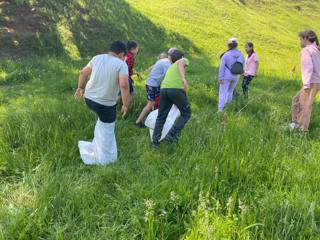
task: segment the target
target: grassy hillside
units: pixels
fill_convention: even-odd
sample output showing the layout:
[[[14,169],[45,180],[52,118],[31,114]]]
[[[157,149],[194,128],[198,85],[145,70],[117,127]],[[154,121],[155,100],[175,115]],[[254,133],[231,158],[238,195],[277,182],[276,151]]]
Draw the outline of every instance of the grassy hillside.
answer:
[[[291,73],[291,67],[299,62],[298,32],[306,28],[319,29],[320,5],[320,1],[276,1],[230,0],[224,1],[140,0],[126,1],[90,0],[57,1],[32,0],[24,1],[0,1],[0,22],[6,27],[5,34],[0,35],[1,44],[0,78],[0,239],[239,239],[320,239],[320,181],[319,106],[315,106],[309,134],[303,135],[289,132],[284,128],[290,119],[291,96],[300,88],[300,75]],[[74,101],[73,96],[79,70],[92,56],[105,50],[110,41],[116,39],[137,39],[141,45],[141,52],[137,58],[137,69],[147,76],[146,70],[155,60],[157,55],[171,46],[178,46],[185,50],[191,61],[187,74],[191,87],[189,95],[194,115],[182,134],[179,146],[164,145],[155,153],[150,151],[148,130],[135,129],[133,123],[145,103],[144,81],[137,81],[135,101],[128,120],[117,119],[117,138],[120,157],[116,163],[106,167],[87,167],[81,162],[77,148],[77,140],[91,139],[96,118],[85,106]],[[222,115],[217,115],[217,70],[220,54],[224,51],[226,39],[231,36],[237,36],[242,44],[249,40],[254,42],[261,61],[260,76],[252,83],[249,102],[239,97]]]

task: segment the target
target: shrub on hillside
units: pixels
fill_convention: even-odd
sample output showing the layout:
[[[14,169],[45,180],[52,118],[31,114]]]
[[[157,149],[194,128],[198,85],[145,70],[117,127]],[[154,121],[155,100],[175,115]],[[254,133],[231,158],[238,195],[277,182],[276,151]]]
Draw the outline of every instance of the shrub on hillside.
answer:
[[[24,83],[32,79],[33,79],[33,75],[30,69],[17,69],[6,75],[1,79],[0,77],[0,84],[4,85],[5,84],[17,84]]]

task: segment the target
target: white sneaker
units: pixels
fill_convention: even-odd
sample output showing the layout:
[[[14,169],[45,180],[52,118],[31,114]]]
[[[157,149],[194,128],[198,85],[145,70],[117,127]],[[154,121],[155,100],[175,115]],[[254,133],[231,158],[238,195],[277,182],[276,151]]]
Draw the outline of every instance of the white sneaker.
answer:
[[[293,123],[289,124],[289,129],[292,130],[298,129],[300,127],[299,124],[292,122]]]

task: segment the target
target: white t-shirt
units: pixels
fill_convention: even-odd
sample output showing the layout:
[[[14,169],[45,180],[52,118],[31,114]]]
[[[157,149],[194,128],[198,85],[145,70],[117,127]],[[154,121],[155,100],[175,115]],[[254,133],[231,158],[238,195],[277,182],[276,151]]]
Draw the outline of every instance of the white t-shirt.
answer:
[[[92,60],[88,64],[89,67],[92,68],[92,71],[90,79],[87,84],[85,90],[85,97],[93,101],[106,106],[114,106],[117,102],[119,91],[119,75],[128,75],[128,68],[125,62],[115,57],[108,54],[103,54],[93,57]]]

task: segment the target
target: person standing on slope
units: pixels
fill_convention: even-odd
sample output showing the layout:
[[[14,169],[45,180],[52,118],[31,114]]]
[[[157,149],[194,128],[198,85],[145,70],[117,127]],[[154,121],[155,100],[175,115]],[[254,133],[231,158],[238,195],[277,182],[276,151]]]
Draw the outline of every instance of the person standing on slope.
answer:
[[[120,41],[116,41],[111,44],[108,54],[103,54],[93,57],[89,63],[81,70],[79,78],[78,87],[75,93],[75,98],[79,101],[84,94],[86,104],[88,108],[97,114],[98,118],[95,128],[94,135],[94,140],[92,142],[79,142],[80,155],[85,148],[86,152],[90,152],[90,159],[81,159],[87,164],[106,164],[115,161],[117,158],[117,151],[115,135],[116,108],[119,90],[121,90],[121,95],[123,104],[122,109],[123,116],[126,116],[128,112],[130,97],[128,77],[129,76],[128,67],[124,61],[124,56],[126,53],[126,47],[124,43]],[[91,149],[93,152],[87,151],[87,149]],[[90,81],[87,80],[90,75]],[[87,147],[80,147],[85,145]]]
[[[235,89],[240,78],[240,75],[244,73],[244,66],[245,60],[243,54],[237,49],[238,45],[238,42],[236,38],[230,38],[227,43],[228,51],[224,53],[221,59],[221,63],[219,69],[219,91],[218,110],[219,112],[223,111],[226,105],[232,102],[233,97],[233,93]]]
[[[292,122],[289,127],[292,129],[299,129],[303,131],[308,131],[312,110],[312,106],[315,98],[320,89],[320,58],[319,41],[317,36],[314,31],[309,30],[300,33],[299,35],[302,49],[301,54],[301,63],[302,81],[303,85],[302,88],[292,100]]]
[[[249,42],[245,44],[245,49],[248,55],[247,56],[245,62],[244,75],[243,79],[242,84],[243,93],[245,97],[248,97],[249,84],[257,75],[258,74],[259,62],[258,58],[254,50],[254,44],[251,42]]]

